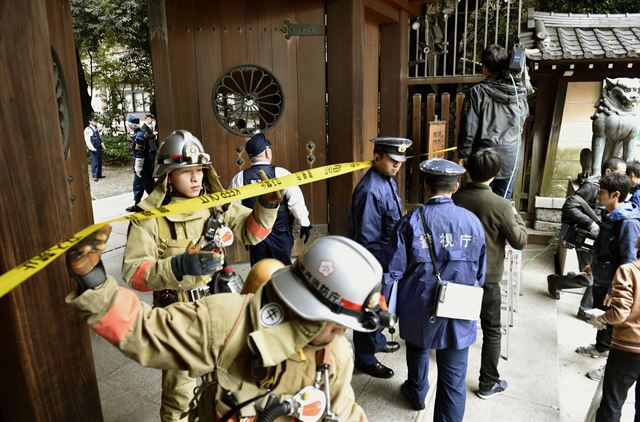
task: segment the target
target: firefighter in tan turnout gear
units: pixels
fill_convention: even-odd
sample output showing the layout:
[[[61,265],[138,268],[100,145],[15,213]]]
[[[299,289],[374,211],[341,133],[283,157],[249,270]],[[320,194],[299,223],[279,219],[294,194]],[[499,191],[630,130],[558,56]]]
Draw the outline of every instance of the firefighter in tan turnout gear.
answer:
[[[69,251],[67,259],[70,272],[80,287],[67,297],[67,302],[78,309],[95,331],[132,359],[145,366],[167,369],[187,370],[192,377],[202,376],[203,382],[198,388],[205,392],[197,396],[198,405],[190,416],[198,415],[200,421],[292,421],[366,421],[366,416],[356,403],[350,382],[353,368],[352,351],[343,334],[345,328],[369,332],[391,324],[396,318],[380,308],[380,284],[382,273],[379,263],[365,248],[345,237],[329,236],[318,239],[293,265],[279,269],[252,295],[225,294],[211,295],[195,302],[182,302],[163,308],[152,308],[140,301],[137,295],[106,275],[100,257],[111,229],[107,226]]]
[[[131,222],[124,254],[122,273],[124,280],[132,287],[141,291],[154,291],[154,306],[167,306],[175,302],[192,301],[217,291],[220,287],[210,283],[215,272],[221,269],[224,259],[223,247],[231,244],[234,238],[244,244],[257,244],[269,234],[276,218],[279,200],[271,193],[258,198],[253,210],[237,204],[159,218]],[[204,151],[201,142],[187,130],[178,130],[169,135],[160,146],[154,173],[157,183],[152,193],[137,205],[143,210],[150,210],[172,202],[185,200],[205,194],[223,190],[209,157]],[[180,415],[186,414],[196,382],[183,371],[165,370],[162,377],[162,402],[160,412],[162,422],[187,420]],[[194,253],[201,247],[215,251],[207,253]]]

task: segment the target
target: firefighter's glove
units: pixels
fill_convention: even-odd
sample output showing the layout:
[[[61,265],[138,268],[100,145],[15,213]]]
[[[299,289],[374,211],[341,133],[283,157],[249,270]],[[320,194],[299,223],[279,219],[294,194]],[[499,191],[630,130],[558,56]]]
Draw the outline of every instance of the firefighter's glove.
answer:
[[[308,241],[311,234],[311,231],[313,227],[314,226],[310,225],[308,226],[301,226],[300,229],[300,236],[299,234],[300,239],[303,239],[304,237],[304,243],[306,244]]]
[[[278,207],[282,199],[283,194],[283,190],[279,190],[267,193],[260,196],[258,200],[263,207],[272,209]],[[266,174],[263,170],[259,170],[259,175],[262,181],[268,185],[272,183]]]
[[[67,267],[72,278],[78,283],[80,292],[101,286],[106,280],[107,276],[101,260],[101,256],[105,249],[110,234],[112,229],[110,225],[107,225],[92,234],[74,246],[67,252],[66,259]]]
[[[224,262],[224,255],[220,249],[216,248],[212,241],[207,247],[201,249],[192,247],[185,253],[172,257],[171,266],[177,280],[182,280],[183,276],[188,275],[194,276],[203,275],[211,275],[221,268]]]
[[[134,165],[134,171],[137,177],[142,177],[142,171],[144,162],[144,158],[135,158]]]

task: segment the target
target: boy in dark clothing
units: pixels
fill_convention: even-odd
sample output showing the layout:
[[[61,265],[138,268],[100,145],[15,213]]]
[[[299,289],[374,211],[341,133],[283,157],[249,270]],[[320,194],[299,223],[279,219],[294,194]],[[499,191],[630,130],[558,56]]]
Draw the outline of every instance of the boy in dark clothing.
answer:
[[[525,224],[509,201],[493,193],[489,185],[501,168],[502,160],[500,154],[493,149],[482,148],[470,155],[465,163],[466,169],[472,181],[453,195],[454,202],[474,213],[481,222],[485,233],[487,269],[480,317],[483,337],[478,397],[488,399],[504,392],[508,386],[506,380],[501,380],[497,368],[500,355],[501,337],[501,324],[500,320],[501,296],[499,283],[503,279],[505,240],[515,249],[522,249],[527,243],[527,234]]]
[[[592,273],[594,282],[593,291],[593,299],[594,307],[605,311],[609,308],[604,305],[604,299],[610,287],[615,273],[620,265],[634,262],[637,257],[636,239],[640,233],[640,210],[636,205],[630,202],[624,202],[631,187],[630,179],[625,174],[610,174],[603,177],[600,181],[600,188],[598,192],[598,199],[601,205],[605,207],[607,213],[604,217],[594,247],[594,256],[591,267],[584,271]],[[595,358],[608,356],[611,341],[612,327],[608,325],[605,329],[597,332],[595,344],[577,348],[575,353]],[[604,366],[586,374],[590,378],[598,382],[604,373]]]
[[[589,207],[597,213],[596,204],[600,178],[612,173],[624,174],[626,169],[624,161],[617,157],[611,157],[605,161],[602,167],[602,174],[598,176],[591,176],[582,183],[574,195],[568,197],[562,209],[562,222],[570,225],[574,224],[583,229],[588,230],[594,235],[598,233],[599,227],[596,221],[585,210],[582,202],[586,202]],[[560,289],[586,287],[578,312],[578,318],[585,319],[585,311],[593,307],[593,298],[592,289],[593,281],[590,276],[584,273],[584,268],[590,265],[593,258],[593,252],[577,249],[576,253],[578,259],[579,273],[571,275],[552,274],[547,277],[548,289],[551,296],[557,300],[560,296]]]

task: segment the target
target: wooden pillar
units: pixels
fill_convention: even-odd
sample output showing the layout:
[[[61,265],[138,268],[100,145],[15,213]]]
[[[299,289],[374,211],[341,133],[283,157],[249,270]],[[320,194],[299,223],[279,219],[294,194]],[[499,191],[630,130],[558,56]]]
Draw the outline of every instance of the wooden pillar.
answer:
[[[149,0],[148,6],[149,18],[150,42],[150,49],[155,90],[156,110],[160,140],[165,137],[174,130],[177,129],[175,122],[172,79],[171,76],[169,46],[169,31],[167,25],[165,0]]]
[[[527,211],[532,217],[535,213],[535,196],[540,194],[544,175],[545,161],[546,152],[549,145],[549,136],[554,112],[554,108],[547,106],[553,103],[555,98],[559,91],[558,86],[559,75],[537,75],[533,81],[536,85],[537,93],[536,107],[535,107],[532,139],[531,156],[531,169]]]
[[[399,20],[393,23],[380,25],[380,136],[392,136],[407,137],[407,89],[406,82],[408,70],[408,13],[402,9],[399,13]],[[399,194],[405,200],[405,171],[400,171],[397,178]]]
[[[327,36],[328,109],[328,146],[327,163],[335,163],[353,161],[363,134],[363,83],[364,6],[362,0],[332,0],[327,3]],[[333,179],[328,183],[329,215],[329,233],[336,235],[343,235],[347,233],[348,223],[348,208],[358,175],[352,173]]]
[[[2,83],[0,94],[0,122],[5,140],[0,157],[0,177],[3,182],[0,198],[0,273],[4,273],[52,245],[74,233],[76,227],[89,222],[73,220],[82,214],[70,210],[70,189],[65,164],[52,68],[52,58],[46,2],[5,0],[0,15],[0,32],[4,40],[0,44],[0,79]],[[102,421],[99,398],[87,325],[64,301],[66,294],[75,288],[75,283],[69,279],[63,260],[59,259],[38,274],[0,299],[0,337],[3,343],[0,358],[0,418],[4,421],[72,421],[81,420]],[[70,148],[85,149],[76,142],[82,138],[74,135]],[[77,103],[71,110],[81,109]],[[83,165],[79,157],[76,165]]]

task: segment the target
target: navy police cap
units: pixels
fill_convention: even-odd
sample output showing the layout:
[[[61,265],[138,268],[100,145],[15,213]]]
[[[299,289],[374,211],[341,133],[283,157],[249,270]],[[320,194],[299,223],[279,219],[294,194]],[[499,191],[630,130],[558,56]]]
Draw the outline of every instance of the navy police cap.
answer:
[[[400,162],[406,162],[406,150],[412,145],[412,141],[409,139],[397,137],[376,137],[371,140],[376,146],[394,160]]]
[[[466,170],[461,166],[451,161],[443,159],[437,158],[426,160],[420,163],[420,170],[425,173],[438,176],[458,176],[464,174]]]
[[[247,142],[246,147],[247,154],[252,157],[260,154],[273,144],[261,133],[257,133]]]

